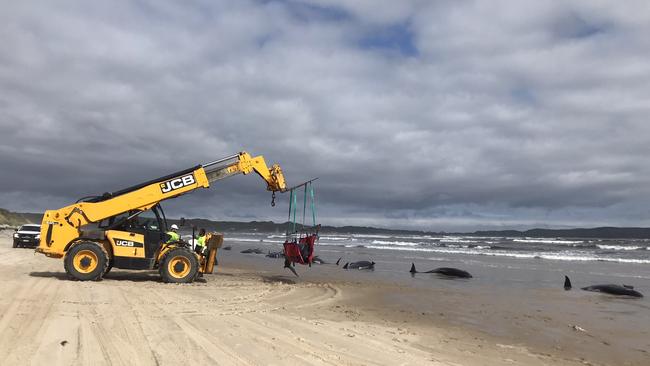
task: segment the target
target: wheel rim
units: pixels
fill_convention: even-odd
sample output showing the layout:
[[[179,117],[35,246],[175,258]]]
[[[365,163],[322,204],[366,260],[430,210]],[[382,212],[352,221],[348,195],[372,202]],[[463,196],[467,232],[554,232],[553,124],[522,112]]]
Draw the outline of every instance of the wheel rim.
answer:
[[[189,273],[191,269],[191,264],[188,258],[182,256],[178,256],[173,258],[169,261],[168,267],[168,271],[172,277],[179,279],[186,277]]]
[[[86,274],[93,272],[98,266],[98,257],[93,251],[87,250],[82,250],[75,254],[73,263],[75,270],[81,273]]]

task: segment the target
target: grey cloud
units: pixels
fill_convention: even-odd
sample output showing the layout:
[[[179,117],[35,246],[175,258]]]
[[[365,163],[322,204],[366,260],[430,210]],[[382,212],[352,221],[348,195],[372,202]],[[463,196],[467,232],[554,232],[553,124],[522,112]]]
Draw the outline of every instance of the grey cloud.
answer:
[[[650,216],[645,208],[650,172],[644,159],[649,153],[650,124],[646,124],[650,46],[646,41],[649,25],[645,2],[635,2],[636,13],[607,2],[465,2],[459,1],[311,1],[163,2],[59,3],[20,3],[3,5],[0,64],[0,207],[37,211],[66,204],[82,196],[111,191],[245,149],[281,164],[292,184],[318,175],[318,198],[324,223],[361,224],[432,229],[618,224],[640,224]],[[268,208],[269,197],[258,178],[238,177],[168,203],[169,214],[200,217],[285,220],[285,201],[275,211]],[[410,42],[416,52],[400,49],[399,41]]]

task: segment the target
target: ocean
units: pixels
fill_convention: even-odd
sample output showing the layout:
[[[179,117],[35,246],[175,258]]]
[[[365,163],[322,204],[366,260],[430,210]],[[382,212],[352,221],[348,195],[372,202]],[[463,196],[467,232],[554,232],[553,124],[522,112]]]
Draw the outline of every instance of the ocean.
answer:
[[[424,271],[438,267],[456,267],[470,272],[475,277],[460,286],[481,286],[541,288],[562,288],[565,274],[571,278],[575,287],[582,287],[598,283],[610,283],[632,285],[641,290],[647,289],[650,278],[650,239],[605,239],[506,237],[485,237],[454,235],[431,236],[427,235],[402,235],[332,234],[322,233],[315,249],[316,255],[332,263],[342,257],[341,263],[363,260],[370,260],[377,263],[372,275],[399,281],[414,281],[408,276],[411,263],[415,263],[418,270]],[[285,236],[277,233],[228,233],[225,237],[226,242],[234,245],[233,252],[256,247],[266,251],[281,251]],[[458,286],[457,281],[452,281],[449,286]],[[281,260],[276,264],[281,268]]]

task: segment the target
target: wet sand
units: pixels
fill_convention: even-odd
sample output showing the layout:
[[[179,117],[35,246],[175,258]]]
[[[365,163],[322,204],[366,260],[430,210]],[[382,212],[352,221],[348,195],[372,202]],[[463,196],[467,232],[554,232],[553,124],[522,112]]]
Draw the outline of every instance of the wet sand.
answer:
[[[301,265],[297,269],[301,277],[297,279],[282,267],[282,260],[266,258],[262,255],[240,254],[238,250],[253,246],[237,243],[236,251],[222,253],[222,262],[227,262],[252,271],[262,269],[271,273],[284,274],[283,278],[293,279],[298,283],[331,283],[349,295],[340,302],[353,307],[364,316],[376,319],[390,319],[397,323],[404,323],[421,327],[418,333],[424,339],[425,334],[433,338],[441,329],[461,332],[468,339],[481,340],[486,343],[473,344],[480,349],[493,344],[503,348],[529,352],[538,356],[547,356],[553,358],[553,363],[571,360],[591,364],[626,365],[650,365],[650,305],[647,298],[639,299],[612,296],[578,290],[566,291],[560,285],[551,288],[523,287],[476,286],[477,279],[449,279],[433,274],[420,273],[412,277],[405,269],[403,273],[380,273],[380,271],[346,271],[334,265],[315,265],[311,269]],[[424,345],[435,341],[422,340]]]
[[[217,273],[205,276],[205,281],[187,285],[161,284],[156,272],[114,270],[102,282],[75,282],[66,279],[61,261],[34,254],[30,249],[12,249],[9,231],[0,233],[0,339],[0,365],[41,364],[64,365],[74,364],[161,365],[182,363],[236,365],[330,364],[335,365],[455,365],[648,364],[648,353],[619,345],[611,337],[644,338],[637,343],[648,343],[648,334],[627,334],[616,326],[606,332],[588,327],[585,307],[603,305],[601,300],[575,295],[576,306],[567,303],[566,308],[574,308],[574,316],[552,307],[528,308],[505,296],[496,302],[494,294],[447,289],[428,289],[396,283],[372,280],[372,274],[359,274],[354,278],[340,277],[341,273],[335,266],[301,270],[302,278],[296,278],[281,269],[281,262],[242,255],[234,251],[221,253]],[[560,291],[540,294],[523,294],[534,299],[560,296]],[[575,329],[571,326],[574,319],[581,321]]]

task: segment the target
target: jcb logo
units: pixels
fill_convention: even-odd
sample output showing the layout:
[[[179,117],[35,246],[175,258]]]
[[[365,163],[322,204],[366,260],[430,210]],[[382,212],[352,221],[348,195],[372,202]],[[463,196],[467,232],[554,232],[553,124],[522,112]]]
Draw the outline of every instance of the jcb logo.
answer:
[[[161,189],[162,193],[167,193],[184,187],[195,183],[195,179],[192,173],[181,177],[170,180],[160,184]]]
[[[123,240],[117,239],[115,240],[115,244],[116,246],[129,247],[142,247],[142,243],[132,242],[134,241]]]

